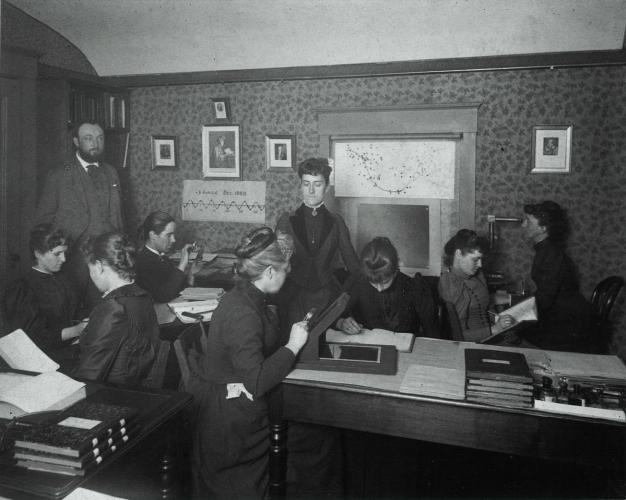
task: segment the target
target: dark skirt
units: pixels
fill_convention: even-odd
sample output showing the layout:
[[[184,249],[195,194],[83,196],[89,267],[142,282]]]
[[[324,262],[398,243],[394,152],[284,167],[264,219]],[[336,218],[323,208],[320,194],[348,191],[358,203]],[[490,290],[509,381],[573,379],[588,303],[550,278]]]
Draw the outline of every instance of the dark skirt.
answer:
[[[267,402],[264,397],[249,401],[243,393],[239,398],[226,399],[226,386],[209,383],[195,376],[190,382],[190,391],[194,396],[193,423],[193,449],[192,462],[194,481],[194,498],[262,498],[266,493],[268,482],[269,450],[269,423]]]

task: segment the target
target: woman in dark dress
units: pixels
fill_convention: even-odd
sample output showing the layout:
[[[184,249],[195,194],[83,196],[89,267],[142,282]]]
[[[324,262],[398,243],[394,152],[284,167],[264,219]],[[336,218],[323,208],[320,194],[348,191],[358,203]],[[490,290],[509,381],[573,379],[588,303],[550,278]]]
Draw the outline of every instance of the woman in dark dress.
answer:
[[[539,324],[537,328],[522,332],[523,337],[543,349],[585,352],[594,352],[591,336],[591,307],[580,292],[576,269],[573,262],[565,252],[565,245],[569,230],[569,224],[565,210],[553,201],[544,201],[537,204],[524,205],[524,220],[522,226],[525,230],[527,238],[533,242],[535,251],[531,272],[531,277],[536,286],[535,297],[537,304]]]
[[[137,284],[151,295],[155,302],[163,303],[168,302],[177,297],[184,288],[194,284],[194,274],[199,269],[190,262],[189,257],[193,244],[185,244],[181,250],[181,258],[178,265],[171,261],[167,255],[171,250],[176,241],[175,236],[176,226],[174,218],[165,212],[155,211],[148,215],[139,230],[139,237],[143,244],[137,255],[136,272]]]
[[[9,286],[5,294],[3,308],[10,330],[23,329],[40,349],[61,365],[63,371],[71,370],[71,365],[75,349],[70,345],[82,332],[87,322],[78,321],[78,301],[73,288],[61,268],[66,260],[67,242],[62,232],[53,228],[52,224],[39,224],[30,232],[30,247],[35,263],[25,276]]]
[[[265,495],[268,482],[269,448],[269,420],[272,390],[278,385],[293,367],[296,356],[305,343],[308,335],[305,321],[293,324],[286,345],[281,344],[276,313],[268,306],[267,298],[280,290],[290,269],[289,260],[293,251],[293,243],[288,234],[273,231],[269,228],[259,228],[245,236],[236,251],[238,259],[236,266],[238,285],[226,294],[213,314],[205,352],[199,368],[190,381],[190,390],[196,398],[193,460],[195,497],[200,498],[261,498]]]
[[[349,334],[357,334],[363,328],[371,329],[380,328],[396,332],[410,332],[419,336],[440,337],[434,300],[428,286],[417,281],[400,272],[397,250],[387,237],[376,237],[364,247],[361,253],[361,265],[364,276],[358,278],[349,291],[350,299],[345,316],[337,321],[337,327]]]
[[[350,239],[347,227],[341,216],[328,210],[324,204],[324,198],[329,186],[329,178],[332,170],[326,158],[310,158],[300,164],[298,170],[300,178],[300,193],[304,203],[294,212],[282,214],[277,224],[277,229],[289,233],[294,240],[294,256],[292,260],[292,270],[280,294],[280,310],[282,327],[286,330],[314,307],[321,313],[342,292],[342,284],[338,282],[335,272],[339,269],[346,270],[352,275],[357,275],[359,271],[359,261]],[[342,262],[343,269],[337,263]]]
[[[86,258],[90,276],[99,291],[103,293],[102,300],[91,312],[88,324],[81,337],[79,364],[73,376],[90,380],[135,386],[144,385],[153,364],[159,340],[159,329],[151,296],[134,283],[136,250],[129,242],[128,237],[120,233],[110,232],[87,241],[82,250]]]

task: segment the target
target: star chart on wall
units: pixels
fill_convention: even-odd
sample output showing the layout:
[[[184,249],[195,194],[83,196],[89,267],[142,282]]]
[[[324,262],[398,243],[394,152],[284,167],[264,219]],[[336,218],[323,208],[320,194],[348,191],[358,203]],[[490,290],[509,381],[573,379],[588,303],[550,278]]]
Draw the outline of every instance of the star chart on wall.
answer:
[[[343,140],[334,142],[335,186],[336,196],[367,197],[442,198],[454,198],[455,157],[455,142],[448,140],[399,139],[395,140]]]
[[[182,209],[183,220],[235,222],[258,223],[265,223],[265,191],[266,187],[264,182],[246,181],[241,182],[233,181],[217,181],[185,180],[183,186]]]

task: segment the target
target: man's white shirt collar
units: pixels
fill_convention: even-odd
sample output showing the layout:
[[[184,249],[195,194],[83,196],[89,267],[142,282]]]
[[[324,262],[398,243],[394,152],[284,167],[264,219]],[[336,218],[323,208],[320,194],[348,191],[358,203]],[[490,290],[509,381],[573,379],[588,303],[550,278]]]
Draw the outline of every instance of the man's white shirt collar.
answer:
[[[76,151],[75,155],[79,162],[86,172],[88,172],[88,165],[92,165],[94,164],[99,166],[99,163],[97,162],[86,162]]]

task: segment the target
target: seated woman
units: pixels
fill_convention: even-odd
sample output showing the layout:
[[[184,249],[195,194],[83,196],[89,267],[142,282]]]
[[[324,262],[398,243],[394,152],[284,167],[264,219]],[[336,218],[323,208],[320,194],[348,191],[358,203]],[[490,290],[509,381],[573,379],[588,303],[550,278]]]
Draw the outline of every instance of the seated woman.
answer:
[[[135,248],[131,245],[127,236],[120,233],[109,232],[87,241],[82,249],[86,259],[91,279],[103,296],[101,301],[91,312],[88,324],[81,337],[79,363],[74,373],[75,377],[102,382],[108,382],[136,386],[142,385],[152,367],[159,338],[159,330],[152,300],[148,294],[134,283],[135,269]]]
[[[190,389],[196,398],[197,410],[194,438],[193,463],[197,498],[263,498],[268,484],[269,446],[269,419],[272,392],[293,367],[296,356],[305,343],[308,335],[306,321],[295,323],[291,328],[288,342],[281,347],[277,315],[268,308],[267,296],[279,292],[290,269],[289,260],[293,251],[293,241],[289,235],[263,227],[250,232],[235,251],[238,258],[236,265],[238,285],[224,296],[213,314],[203,366],[190,381]]]
[[[525,230],[527,238],[534,242],[535,256],[532,263],[531,276],[536,286],[535,296],[538,310],[538,327],[522,333],[524,338],[544,349],[587,352],[594,352],[591,336],[591,306],[580,293],[575,265],[565,252],[565,245],[569,230],[569,223],[565,211],[554,201],[544,201],[538,204],[529,204],[524,206],[524,220],[522,226]]]
[[[465,340],[478,342],[512,325],[514,321],[509,315],[500,315],[496,322],[492,324],[489,310],[490,298],[486,280],[481,270],[483,255],[488,247],[487,241],[477,235],[473,230],[462,229],[444,245],[444,263],[448,269],[441,274],[438,288],[441,299],[454,305],[459,319]],[[520,339],[510,338],[511,344]]]
[[[387,237],[376,237],[365,246],[361,253],[361,266],[364,276],[359,276],[349,291],[350,301],[346,310],[348,317],[338,319],[336,326],[348,334],[356,334],[363,328],[371,329],[380,328],[396,332],[410,332],[419,336],[440,337],[434,300],[428,287],[419,285],[417,281],[399,271],[399,261],[397,251]]]
[[[62,371],[70,370],[75,349],[70,344],[84,329],[86,322],[78,321],[78,301],[74,290],[66,276],[61,270],[66,259],[65,255],[68,248],[64,234],[50,224],[39,224],[33,228],[30,234],[30,249],[35,263],[25,276],[10,285],[6,291],[3,305],[5,318],[11,331],[20,328],[25,331],[38,347],[59,364]]]
[[[155,211],[148,215],[139,230],[140,240],[144,245],[138,253],[136,266],[137,270],[137,284],[151,295],[155,301],[161,303],[168,302],[178,296],[181,290],[188,286],[193,285],[194,274],[199,269],[190,263],[189,256],[194,244],[185,244],[181,250],[181,259],[177,266],[165,255],[170,252],[176,240],[175,235],[176,225],[173,217],[163,211]]]

